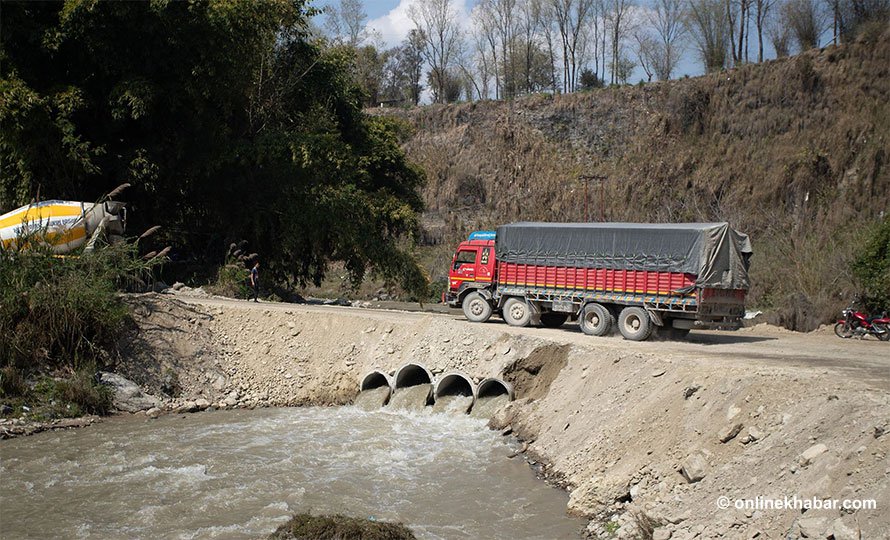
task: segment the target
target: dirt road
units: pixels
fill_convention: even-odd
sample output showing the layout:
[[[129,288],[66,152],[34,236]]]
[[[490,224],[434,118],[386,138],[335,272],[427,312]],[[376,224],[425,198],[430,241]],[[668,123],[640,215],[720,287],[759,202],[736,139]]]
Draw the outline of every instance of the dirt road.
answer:
[[[768,368],[786,368],[816,370],[857,380],[876,388],[890,390],[890,342],[881,342],[873,337],[862,339],[840,339],[828,328],[805,334],[766,325],[760,325],[735,331],[692,331],[685,340],[651,340],[644,342],[633,342],[624,339],[617,333],[607,337],[593,337],[582,334],[577,324],[570,323],[559,329],[511,327],[497,317],[483,325],[486,330],[603,350],[645,353],[708,363],[712,367],[722,366],[749,367],[753,370]],[[337,306],[270,303],[256,303],[220,298],[177,296],[180,301],[207,306],[226,306],[251,310],[289,312],[308,315],[338,313],[360,318],[391,321],[395,323],[410,323],[422,317],[460,322],[475,330],[478,325],[466,321],[460,310],[436,306],[432,309],[409,311],[392,302],[390,310]],[[403,304],[413,310],[419,307],[415,304]]]

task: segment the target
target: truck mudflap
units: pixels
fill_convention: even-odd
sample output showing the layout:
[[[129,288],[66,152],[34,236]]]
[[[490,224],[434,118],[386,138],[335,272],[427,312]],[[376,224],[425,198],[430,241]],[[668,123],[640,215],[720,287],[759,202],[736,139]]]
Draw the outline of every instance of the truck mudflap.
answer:
[[[459,294],[455,292],[449,291],[443,292],[443,303],[444,303],[451,307],[461,307],[459,300]]]

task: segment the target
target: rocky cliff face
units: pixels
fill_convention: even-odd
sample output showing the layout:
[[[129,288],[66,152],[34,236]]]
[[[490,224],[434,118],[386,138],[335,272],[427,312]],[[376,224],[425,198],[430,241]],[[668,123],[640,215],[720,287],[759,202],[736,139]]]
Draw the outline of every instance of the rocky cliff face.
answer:
[[[890,51],[890,32],[878,40],[836,47],[692,79],[558,96],[536,95],[509,102],[484,102],[384,112],[405,118],[415,129],[405,145],[410,157],[427,169],[425,242],[442,244],[434,264],[434,274],[444,270],[453,244],[471,230],[519,220],[583,221],[727,221],[752,235],[755,248],[751,302],[757,307],[776,310],[776,322],[805,331],[831,316],[852,292],[847,273],[848,262],[861,237],[860,225],[887,213],[890,195]]]

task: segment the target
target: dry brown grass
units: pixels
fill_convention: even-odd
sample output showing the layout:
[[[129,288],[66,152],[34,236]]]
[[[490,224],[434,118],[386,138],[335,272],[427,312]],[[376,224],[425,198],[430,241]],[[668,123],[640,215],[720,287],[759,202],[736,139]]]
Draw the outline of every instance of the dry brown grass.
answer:
[[[537,95],[514,101],[425,107],[398,113],[408,118],[417,129],[406,145],[410,157],[427,169],[428,181],[423,193],[427,208],[426,224],[437,241],[452,246],[469,231],[517,220],[575,221],[584,219],[584,189],[578,175],[603,175],[609,180],[589,187],[589,218],[598,219],[601,210],[610,221],[727,221],[752,235],[755,249],[751,306],[775,311],[775,321],[805,331],[830,318],[853,292],[847,265],[858,243],[859,226],[890,210],[890,62],[890,32],[877,41],[816,50],[797,56],[692,79],[560,96]]]

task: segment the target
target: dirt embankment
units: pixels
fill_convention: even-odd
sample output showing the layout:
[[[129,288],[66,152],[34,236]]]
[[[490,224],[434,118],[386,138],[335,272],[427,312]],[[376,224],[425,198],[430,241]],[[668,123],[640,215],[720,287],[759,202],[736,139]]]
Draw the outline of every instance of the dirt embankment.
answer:
[[[527,453],[550,479],[570,490],[569,512],[592,518],[587,533],[593,537],[718,538],[886,538],[890,527],[890,435],[890,346],[876,341],[845,341],[823,334],[804,335],[762,330],[731,333],[692,333],[690,341],[631,343],[618,338],[590,338],[573,329],[513,329],[501,323],[470,324],[458,316],[343,308],[244,303],[235,301],[148,296],[135,299],[141,331],[132,354],[118,369],[154,393],[175,384],[181,397],[166,406],[181,407],[186,400],[218,407],[347,403],[357,394],[360,377],[374,368],[392,372],[409,361],[420,363],[437,373],[459,369],[478,379],[500,375],[514,384],[518,399],[492,419],[494,427],[509,427],[529,444]],[[874,499],[876,510],[774,509],[734,508],[758,497],[769,499]],[[730,508],[718,508],[727,496]]]

